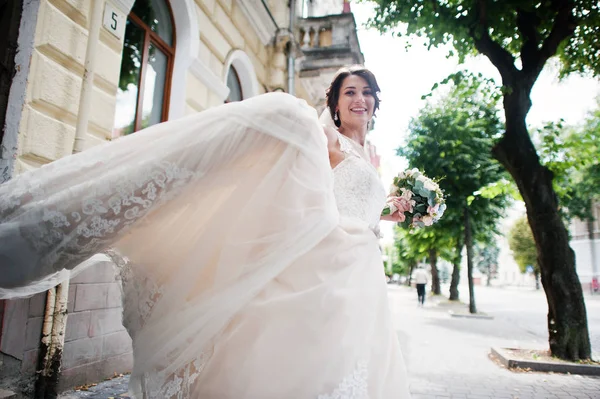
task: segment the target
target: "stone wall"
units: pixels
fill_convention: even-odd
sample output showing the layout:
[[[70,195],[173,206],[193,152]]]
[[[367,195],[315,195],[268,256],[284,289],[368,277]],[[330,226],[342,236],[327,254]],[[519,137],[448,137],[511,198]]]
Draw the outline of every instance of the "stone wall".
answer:
[[[68,318],[65,339],[60,387],[66,389],[93,381],[99,381],[106,377],[131,370],[133,366],[131,339],[121,323],[121,290],[119,282],[115,278],[115,272],[113,264],[107,261],[100,262],[72,279],[69,287]]]
[[[0,388],[8,389],[17,392],[21,392],[25,394],[32,393],[35,374],[38,362],[40,342],[46,299],[46,294],[42,293],[26,299],[13,300],[4,302],[4,307],[0,321],[3,327],[0,339]]]

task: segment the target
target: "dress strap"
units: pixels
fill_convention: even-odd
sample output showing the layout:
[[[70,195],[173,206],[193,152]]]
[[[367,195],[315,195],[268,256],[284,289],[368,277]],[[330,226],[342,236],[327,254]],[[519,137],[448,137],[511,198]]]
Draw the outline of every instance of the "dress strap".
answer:
[[[346,137],[338,131],[337,130],[338,140],[340,144],[340,150],[347,155],[351,154],[355,156],[360,156],[359,155],[354,148],[349,138]]]

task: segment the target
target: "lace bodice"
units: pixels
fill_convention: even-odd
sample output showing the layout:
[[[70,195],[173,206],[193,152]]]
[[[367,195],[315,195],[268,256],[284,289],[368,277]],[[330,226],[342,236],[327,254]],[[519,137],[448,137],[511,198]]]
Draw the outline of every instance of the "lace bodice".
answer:
[[[345,159],[333,169],[334,175],[334,192],[338,209],[341,216],[355,217],[368,223],[371,228],[377,230],[381,212],[385,204],[386,192],[374,167],[366,160],[365,156],[360,154],[361,149],[348,138],[338,133],[341,151],[345,153]]]

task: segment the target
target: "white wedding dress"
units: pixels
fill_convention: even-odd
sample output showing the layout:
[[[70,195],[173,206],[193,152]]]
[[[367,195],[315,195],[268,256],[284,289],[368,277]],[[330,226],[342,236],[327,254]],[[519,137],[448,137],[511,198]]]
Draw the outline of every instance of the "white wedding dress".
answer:
[[[361,147],[339,134],[339,140],[346,157],[332,172],[329,163],[325,137],[314,110],[293,96],[272,93],[212,109],[193,116],[151,127],[147,130],[60,160],[0,185],[0,297],[17,297],[42,291],[92,265],[102,250],[116,262],[123,285],[123,322],[132,337],[135,363],[129,388],[135,398],[262,399],[350,399],[409,398],[408,381],[397,338],[390,319],[386,289],[376,230],[387,195],[373,167],[366,161]]]

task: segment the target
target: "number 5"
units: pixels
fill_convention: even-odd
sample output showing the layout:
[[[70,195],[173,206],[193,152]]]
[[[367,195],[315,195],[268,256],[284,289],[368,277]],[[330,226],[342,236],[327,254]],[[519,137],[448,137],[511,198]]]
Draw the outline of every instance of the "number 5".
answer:
[[[111,18],[113,22],[112,24],[111,22],[111,29],[116,30],[117,28],[117,14],[114,12],[112,12],[112,14]]]

